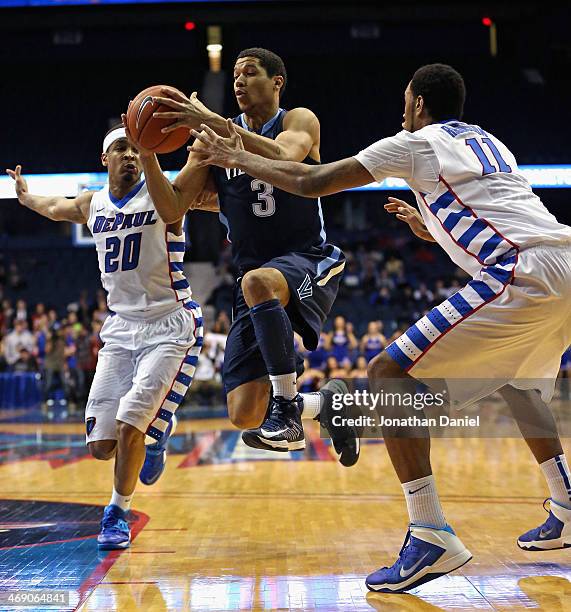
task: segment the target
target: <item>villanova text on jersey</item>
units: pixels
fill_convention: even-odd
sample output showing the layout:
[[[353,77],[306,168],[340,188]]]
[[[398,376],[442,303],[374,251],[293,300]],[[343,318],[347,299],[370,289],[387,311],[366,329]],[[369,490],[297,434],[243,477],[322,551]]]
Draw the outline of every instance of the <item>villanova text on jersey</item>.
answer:
[[[241,170],[213,167],[212,170],[218,193],[221,221],[228,229],[228,238],[231,243],[234,262],[242,273],[259,266],[278,256],[293,252],[309,252],[324,245],[326,238],[320,200],[316,198],[308,198],[290,194],[274,187],[270,184],[252,177]],[[287,111],[280,109],[276,115],[257,133],[274,140],[283,130],[283,121]],[[234,119],[234,123],[249,130],[242,114]],[[319,162],[307,157],[303,163],[315,164]]]

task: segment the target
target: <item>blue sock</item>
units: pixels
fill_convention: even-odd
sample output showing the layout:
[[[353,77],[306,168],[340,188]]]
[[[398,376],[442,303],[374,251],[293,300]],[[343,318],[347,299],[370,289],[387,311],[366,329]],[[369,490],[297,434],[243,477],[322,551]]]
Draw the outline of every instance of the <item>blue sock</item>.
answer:
[[[295,396],[296,364],[293,331],[291,323],[283,307],[277,298],[258,304],[250,309],[250,315],[252,320],[257,341],[273,385],[274,395],[281,396],[291,399]]]

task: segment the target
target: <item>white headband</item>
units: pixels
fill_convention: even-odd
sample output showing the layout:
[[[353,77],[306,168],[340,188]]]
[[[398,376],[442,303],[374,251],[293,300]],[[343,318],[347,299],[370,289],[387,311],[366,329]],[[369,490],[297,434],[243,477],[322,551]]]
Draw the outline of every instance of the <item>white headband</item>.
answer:
[[[126,130],[122,127],[114,130],[107,134],[104,139],[103,144],[103,153],[106,153],[110,146],[117,140],[121,138],[126,138]]]

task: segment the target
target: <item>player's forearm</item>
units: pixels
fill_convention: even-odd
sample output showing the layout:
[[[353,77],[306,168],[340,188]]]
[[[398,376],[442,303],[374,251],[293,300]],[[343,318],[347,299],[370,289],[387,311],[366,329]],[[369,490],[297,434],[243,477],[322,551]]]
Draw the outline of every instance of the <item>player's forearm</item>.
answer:
[[[179,192],[173,186],[169,180],[165,177],[155,154],[150,156],[142,158],[142,161],[147,187],[157,211],[162,220],[167,224],[171,224],[180,220],[185,214],[190,206],[190,202],[184,202]]]
[[[284,149],[274,140],[249,131],[237,125],[236,130],[241,136],[245,149],[250,152],[268,159],[277,160],[284,160]],[[218,115],[216,115],[206,123],[212,129],[217,132],[220,136],[227,137],[229,134],[225,119]]]
[[[61,205],[67,202],[66,198],[62,198],[61,196],[39,196],[28,193],[24,193],[19,199],[20,203],[35,212],[51,220],[56,221],[64,220],[60,215]]]
[[[327,174],[323,172],[323,166],[312,166],[298,162],[269,160],[259,155],[244,151],[237,154],[236,166],[248,174],[290,193],[306,197],[317,197],[323,195],[327,195],[336,191],[330,184]]]

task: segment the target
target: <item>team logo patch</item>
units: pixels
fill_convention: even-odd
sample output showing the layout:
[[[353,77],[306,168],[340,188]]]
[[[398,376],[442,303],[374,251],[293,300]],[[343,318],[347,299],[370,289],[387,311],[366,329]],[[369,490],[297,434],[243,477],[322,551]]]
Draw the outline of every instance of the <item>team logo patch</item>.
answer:
[[[306,276],[303,281],[301,285],[299,286],[297,290],[300,300],[313,296],[313,291],[311,279],[308,273]]]
[[[86,430],[87,436],[89,436],[93,430],[96,423],[96,418],[94,417],[89,417],[86,421]]]

